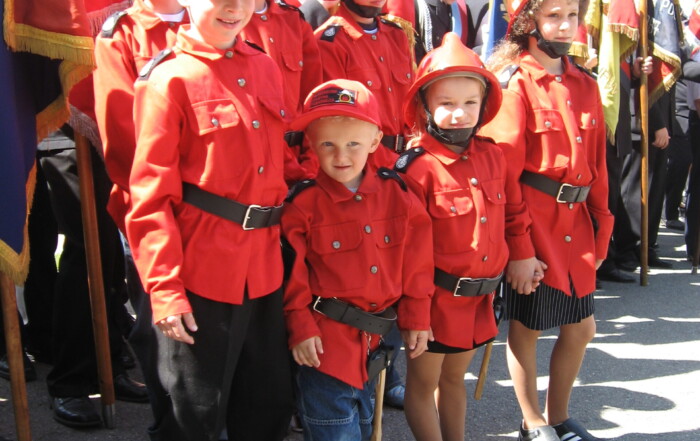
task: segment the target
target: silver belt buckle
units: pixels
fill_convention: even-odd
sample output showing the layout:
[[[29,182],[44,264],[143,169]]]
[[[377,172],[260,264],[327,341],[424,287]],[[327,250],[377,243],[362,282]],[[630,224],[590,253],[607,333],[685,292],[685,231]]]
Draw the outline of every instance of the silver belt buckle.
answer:
[[[565,203],[569,202],[560,198],[563,196],[563,192],[565,188],[573,188],[574,186],[570,184],[566,183],[564,183],[560,185],[556,199],[557,203]]]
[[[251,210],[255,208],[256,209],[263,208],[259,205],[251,204],[253,205],[249,205],[245,213],[242,223],[241,222],[242,229],[246,231],[255,229],[255,227],[249,227],[248,228],[247,223],[251,218],[250,213],[251,215]]]
[[[467,281],[472,281],[473,279],[466,277],[462,278],[459,278],[459,279],[453,291],[453,296],[460,296],[460,295],[456,293],[458,292],[461,286],[462,282]]]

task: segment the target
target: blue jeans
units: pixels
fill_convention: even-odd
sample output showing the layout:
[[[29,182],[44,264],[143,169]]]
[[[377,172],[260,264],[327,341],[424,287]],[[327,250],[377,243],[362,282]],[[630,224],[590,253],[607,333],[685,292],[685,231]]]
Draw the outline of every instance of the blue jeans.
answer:
[[[375,399],[374,395],[375,381],[371,381],[365,384],[364,389],[355,388],[337,379],[320,372],[316,369],[304,366],[300,366],[296,377],[299,390],[298,407],[304,430],[304,441],[364,441],[370,439],[372,432],[372,425]]]

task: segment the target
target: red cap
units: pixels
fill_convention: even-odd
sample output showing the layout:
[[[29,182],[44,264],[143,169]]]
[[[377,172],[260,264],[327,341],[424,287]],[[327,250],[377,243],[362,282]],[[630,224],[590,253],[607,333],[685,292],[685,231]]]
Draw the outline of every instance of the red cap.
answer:
[[[333,116],[345,116],[366,121],[381,127],[379,108],[376,98],[364,85],[356,81],[344,79],[338,79],[322,83],[310,92],[304,103],[301,115],[290,124],[291,130],[303,131],[313,121],[322,117]]]
[[[453,76],[461,76],[476,79],[488,86],[488,95],[484,98],[486,102],[480,120],[482,125],[494,118],[500,107],[502,99],[502,94],[500,84],[494,75],[486,69],[483,63],[477,54],[462,43],[458,35],[452,32],[447,32],[444,37],[441,45],[428,53],[421,62],[416,72],[415,79],[408,92],[404,104],[404,120],[410,128],[419,121],[416,112],[416,106],[420,89],[441,78]]]

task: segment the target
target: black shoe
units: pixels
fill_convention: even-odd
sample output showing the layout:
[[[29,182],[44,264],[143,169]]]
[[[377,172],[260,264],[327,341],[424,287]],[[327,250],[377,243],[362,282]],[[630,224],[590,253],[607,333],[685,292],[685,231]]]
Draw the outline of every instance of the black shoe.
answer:
[[[140,403],[145,403],[149,401],[148,393],[145,385],[130,378],[125,374],[120,374],[114,377],[114,390],[116,399],[122,401]]]
[[[654,249],[650,249],[648,255],[648,263],[649,267],[653,268],[662,269],[670,269],[673,267],[672,263],[660,259],[658,255]]]
[[[405,387],[403,384],[399,384],[390,389],[386,390],[384,394],[384,404],[397,409],[404,409],[404,403]]]
[[[671,219],[673,220],[668,220],[665,222],[666,228],[683,231],[685,230],[685,226],[684,222],[677,219]]]
[[[56,421],[69,427],[79,428],[99,426],[101,422],[100,416],[95,410],[89,398],[86,396],[82,397],[63,397],[65,398],[56,397],[52,398],[53,417]]]
[[[562,441],[574,440],[587,441],[602,441],[601,439],[593,436],[577,421],[571,418],[570,418],[562,423],[553,426],[557,434]]]
[[[552,426],[544,426],[538,427],[531,429],[524,429],[522,423],[520,428],[519,433],[518,441],[561,441],[557,433]]]
[[[33,362],[25,351],[23,351],[24,370],[25,380],[27,382],[33,381],[37,379],[37,373]],[[10,372],[8,360],[6,354],[0,358],[0,377],[5,379],[10,380]]]
[[[632,283],[636,281],[635,277],[622,271],[616,267],[608,267],[603,268],[602,266],[596,272],[597,279],[600,280],[621,283]]]
[[[635,271],[640,265],[639,260],[637,253],[630,251],[628,251],[616,257],[614,261],[614,264],[616,268],[626,271],[631,272]]]

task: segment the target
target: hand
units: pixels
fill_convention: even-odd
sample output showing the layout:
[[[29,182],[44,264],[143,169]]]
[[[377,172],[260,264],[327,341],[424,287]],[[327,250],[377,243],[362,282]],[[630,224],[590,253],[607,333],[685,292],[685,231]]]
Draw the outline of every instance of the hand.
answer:
[[[196,332],[198,328],[192,313],[188,311],[188,313],[172,315],[162,320],[157,323],[158,328],[169,338],[189,344],[193,344],[195,339],[185,330],[185,326],[190,332]]]
[[[506,271],[506,280],[517,293],[527,295],[531,294],[539,286],[539,282],[544,278],[544,272],[547,268],[546,264],[534,257],[527,259],[510,261],[507,266]]]
[[[428,330],[402,330],[401,333],[406,349],[408,349],[408,355],[410,359],[418,358],[427,348],[427,341],[434,341],[432,330]]]
[[[292,348],[292,354],[295,361],[300,365],[311,367],[320,367],[320,361],[317,354],[324,354],[321,338],[319,336],[315,336],[303,341]]]
[[[588,70],[590,71],[595,68],[598,64],[598,58],[596,50],[593,48],[589,48],[588,51],[588,58],[585,62],[583,66],[584,67]]]
[[[649,56],[644,59],[641,57],[637,57],[634,62],[632,68],[632,73],[635,78],[640,78],[642,74],[650,75],[653,71],[653,60],[651,56]]]
[[[652,144],[653,145],[663,150],[667,148],[669,144],[670,138],[667,128],[664,127],[655,131],[655,139]]]
[[[596,271],[598,269],[599,269],[602,264],[604,260],[605,259],[596,259],[595,264]]]

